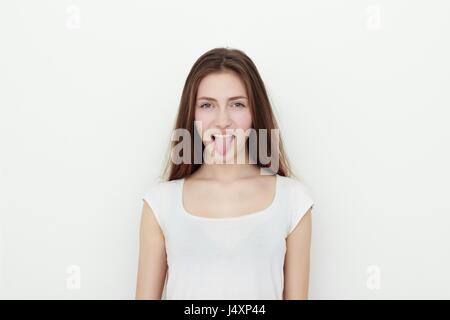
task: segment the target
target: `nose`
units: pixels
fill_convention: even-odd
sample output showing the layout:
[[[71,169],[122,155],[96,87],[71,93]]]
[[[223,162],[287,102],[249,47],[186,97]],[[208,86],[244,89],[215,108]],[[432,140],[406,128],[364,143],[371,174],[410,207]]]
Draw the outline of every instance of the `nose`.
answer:
[[[226,129],[231,127],[231,119],[229,116],[227,108],[219,108],[219,112],[218,112],[216,117],[215,126],[223,132],[225,132]]]

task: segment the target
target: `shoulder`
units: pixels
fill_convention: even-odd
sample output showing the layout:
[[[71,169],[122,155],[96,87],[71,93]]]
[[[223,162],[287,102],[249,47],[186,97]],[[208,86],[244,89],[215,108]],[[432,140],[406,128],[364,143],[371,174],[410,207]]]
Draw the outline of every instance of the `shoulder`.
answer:
[[[159,180],[153,180],[150,184],[145,190],[142,195],[142,199],[147,202],[148,205],[153,209],[161,208],[171,203],[176,196],[177,192],[177,184],[182,180],[178,179],[176,180],[165,181]]]
[[[166,181],[158,179],[159,180],[154,180],[150,182],[150,184],[145,190],[143,196],[147,196],[162,195],[166,193],[174,192],[175,190],[176,185],[179,181],[179,179],[175,180]]]
[[[310,186],[305,182],[295,177],[279,176],[282,182],[282,184],[285,190],[286,191],[293,197],[311,197],[312,199],[312,194]]]
[[[167,219],[169,219],[169,213],[173,211],[176,201],[175,201],[177,194],[177,184],[182,180],[178,179],[176,180],[166,181],[156,180],[152,181],[149,187],[147,187],[142,196],[142,199],[148,206],[158,222],[165,235],[166,233],[166,229]]]
[[[282,176],[281,178],[283,189],[287,196],[288,214],[288,229],[287,236],[291,233],[302,218],[313,206],[315,201],[312,193],[308,184],[294,177],[286,177]]]

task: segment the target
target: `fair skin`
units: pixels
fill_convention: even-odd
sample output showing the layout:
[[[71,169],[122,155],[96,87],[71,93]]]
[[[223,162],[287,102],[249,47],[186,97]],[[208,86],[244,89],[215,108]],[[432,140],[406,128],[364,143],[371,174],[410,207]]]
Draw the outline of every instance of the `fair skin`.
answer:
[[[259,167],[249,163],[248,153],[241,142],[234,141],[234,148],[224,156],[214,153],[206,155],[216,160],[209,164],[204,164],[186,180],[183,192],[183,207],[191,214],[213,218],[239,216],[259,211],[270,205],[273,200],[275,192],[275,177],[271,175],[261,175]],[[252,126],[251,116],[245,86],[237,75],[230,71],[209,74],[199,84],[195,114],[195,120],[202,123],[202,139],[206,146],[211,140],[210,129],[223,133],[229,130],[241,129],[244,131]],[[140,244],[136,299],[161,299],[167,271],[167,265],[164,235],[156,220],[151,207],[144,201],[141,215],[140,232]],[[310,208],[286,240],[286,252],[284,268],[284,285],[283,300],[308,299],[311,229],[311,210]],[[244,162],[237,162],[237,155],[243,155]],[[225,159],[229,163],[216,163]],[[209,197],[203,196],[207,190]]]

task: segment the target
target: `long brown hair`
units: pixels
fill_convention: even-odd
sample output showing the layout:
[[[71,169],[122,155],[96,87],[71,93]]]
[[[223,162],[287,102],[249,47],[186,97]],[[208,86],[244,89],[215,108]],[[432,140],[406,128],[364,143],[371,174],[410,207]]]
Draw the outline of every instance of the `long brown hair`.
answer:
[[[268,153],[272,152],[270,147],[271,135],[271,129],[279,129],[263,82],[255,65],[251,59],[242,51],[237,49],[223,48],[215,48],[208,51],[199,57],[192,67],[186,79],[183,90],[175,123],[173,130],[180,129],[185,129],[189,131],[191,139],[190,143],[191,147],[189,150],[194,150],[194,135],[197,134],[194,124],[195,116],[195,104],[198,88],[201,81],[205,76],[211,73],[227,70],[234,71],[241,79],[245,85],[248,96],[252,119],[252,128],[259,132],[259,129],[267,129],[267,142]],[[173,163],[171,156],[177,141],[171,141],[170,145],[166,154],[166,164],[163,172],[163,176],[162,180],[169,181],[186,177],[195,172],[201,165],[194,162],[194,152],[191,151],[190,159],[190,163],[185,163],[177,164]],[[290,168],[281,137],[281,133],[279,133],[278,142],[278,170],[276,173],[282,176],[295,176]],[[268,168],[271,164],[261,164],[259,154],[255,160],[256,164],[260,167]],[[201,150],[203,156],[204,145]]]

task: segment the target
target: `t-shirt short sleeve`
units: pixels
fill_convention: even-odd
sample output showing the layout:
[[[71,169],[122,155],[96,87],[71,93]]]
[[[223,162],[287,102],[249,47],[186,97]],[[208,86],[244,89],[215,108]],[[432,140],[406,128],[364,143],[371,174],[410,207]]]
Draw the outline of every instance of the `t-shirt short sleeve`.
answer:
[[[293,183],[291,191],[291,195],[290,218],[290,223],[288,231],[288,235],[292,232],[299,223],[308,210],[314,206],[314,200],[310,191],[308,187],[303,183],[297,180],[293,180]]]
[[[153,214],[163,233],[165,233],[166,228],[165,227],[165,220],[163,214],[163,209],[161,205],[161,195],[160,188],[158,188],[158,183],[155,183],[146,191],[142,197],[142,200],[147,203],[152,210]]]

